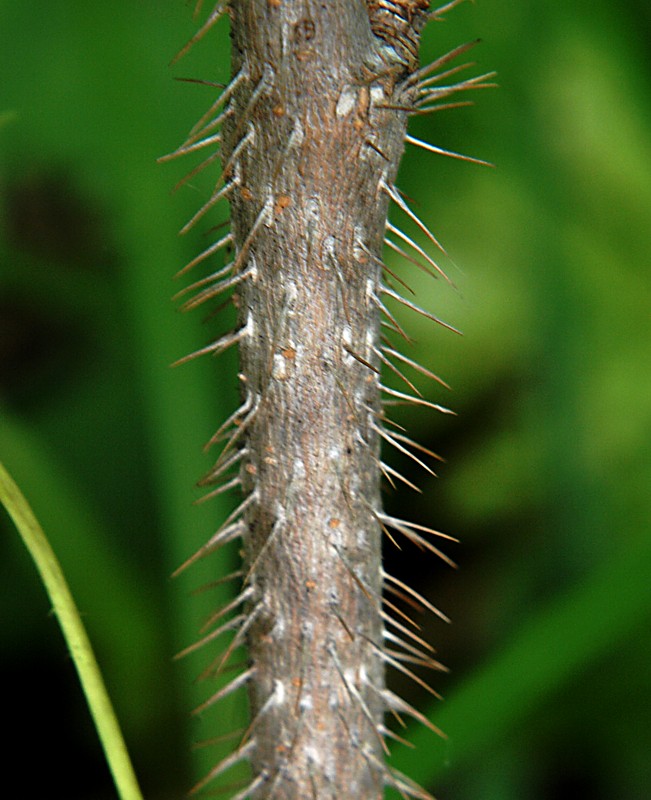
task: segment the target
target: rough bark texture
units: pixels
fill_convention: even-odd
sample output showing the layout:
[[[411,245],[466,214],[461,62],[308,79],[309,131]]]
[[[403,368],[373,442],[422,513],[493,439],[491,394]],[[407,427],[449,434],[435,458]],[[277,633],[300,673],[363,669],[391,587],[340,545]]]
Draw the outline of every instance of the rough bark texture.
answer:
[[[247,637],[252,678],[249,684],[253,727],[250,760],[260,785],[253,797],[306,798],[380,798],[385,781],[382,739],[384,685],[379,467],[380,388],[378,374],[380,267],[388,199],[384,186],[392,184],[403,147],[407,114],[384,106],[406,105],[402,84],[413,64],[420,1],[394,5],[410,13],[389,20],[384,4],[351,0],[241,0],[232,4],[233,77],[238,77],[223,130],[223,163],[230,196],[236,269],[246,276],[238,293],[240,325],[246,332],[241,341],[243,488],[249,502],[243,517],[248,596]],[[407,56],[403,40],[413,49]]]

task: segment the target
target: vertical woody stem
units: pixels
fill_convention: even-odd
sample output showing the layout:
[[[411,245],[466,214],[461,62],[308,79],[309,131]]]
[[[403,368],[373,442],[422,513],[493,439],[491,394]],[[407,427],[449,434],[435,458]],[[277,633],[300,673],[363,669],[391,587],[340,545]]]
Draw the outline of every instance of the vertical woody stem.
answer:
[[[248,503],[243,516],[246,582],[249,589],[246,629],[249,648],[252,725],[248,744],[256,788],[251,797],[314,798],[380,798],[386,781],[382,735],[384,668],[382,657],[379,428],[380,262],[388,199],[386,185],[392,185],[403,146],[409,90],[404,88],[412,59],[373,15],[386,4],[347,0],[239,0],[231,4],[234,88],[222,134],[224,174],[232,210],[235,274],[242,277],[237,299],[242,334],[240,349],[243,407],[236,444],[243,449],[242,480]],[[389,3],[403,9],[401,38],[413,49],[423,2]]]

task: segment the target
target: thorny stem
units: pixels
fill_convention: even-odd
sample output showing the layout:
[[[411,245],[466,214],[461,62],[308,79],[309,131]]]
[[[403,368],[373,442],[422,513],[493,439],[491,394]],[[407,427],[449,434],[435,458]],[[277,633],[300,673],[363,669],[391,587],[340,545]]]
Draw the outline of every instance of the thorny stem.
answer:
[[[245,492],[256,492],[257,500],[246,513],[245,560],[253,593],[248,610],[255,618],[248,632],[249,658],[256,675],[249,689],[252,718],[256,720],[251,758],[254,775],[265,775],[276,796],[286,798],[333,797],[380,798],[385,781],[382,738],[384,674],[381,614],[381,528],[373,509],[380,511],[379,439],[373,417],[379,410],[379,308],[372,299],[380,294],[380,258],[388,200],[381,187],[393,181],[403,146],[407,115],[375,107],[395,99],[400,72],[391,61],[398,58],[371,30],[367,9],[359,2],[282,2],[245,0],[232,5],[233,75],[244,72],[247,78],[233,95],[233,114],[224,126],[224,162],[246,135],[250,141],[232,167],[241,187],[231,200],[233,235],[240,252],[262,218],[245,260],[254,271],[240,291],[240,324],[250,330],[240,348],[244,398],[255,398],[257,413],[246,435],[248,454],[242,472]]]
[[[432,94],[433,71],[443,68],[465,45],[418,72],[418,35],[430,15],[425,0],[224,0],[211,12],[210,25],[226,10],[231,18],[232,82],[172,157],[220,142],[223,173],[213,195],[184,228],[184,232],[224,197],[231,206],[231,232],[184,268],[188,269],[228,243],[235,247],[231,264],[193,286],[200,292],[184,305],[190,308],[229,290],[238,310],[238,329],[188,358],[239,344],[242,404],[213,439],[227,441],[205,485],[224,483],[211,494],[239,485],[245,498],[214,537],[187,564],[237,537],[243,539],[244,585],[239,597],[210,622],[218,626],[188,651],[234,629],[237,634],[216,666],[219,672],[244,639],[248,646],[248,666],[201,707],[248,685],[252,721],[239,748],[218,765],[200,786],[245,758],[252,764],[253,781],[235,796],[240,800],[330,798],[380,799],[388,784],[405,796],[426,798],[430,795],[385,764],[385,711],[412,715],[435,729],[419,712],[384,687],[385,664],[391,664],[429,689],[404,663],[441,669],[426,651],[430,647],[391,614],[410,621],[389,599],[382,604],[384,578],[390,591],[441,614],[428,601],[382,570],[381,536],[393,529],[419,546],[447,558],[420,533],[437,536],[439,532],[384,515],[380,499],[380,475],[414,485],[379,459],[382,439],[430,470],[408,447],[436,456],[399,433],[388,433],[381,395],[447,410],[424,400],[407,378],[410,395],[380,385],[382,363],[403,378],[392,357],[439,381],[432,373],[396,351],[381,330],[381,323],[409,340],[380,299],[385,293],[435,322],[442,321],[384,286],[382,252],[387,231],[400,237],[414,255],[387,241],[428,273],[421,259],[443,272],[418,245],[387,221],[388,202],[394,202],[439,248],[438,241],[404,201],[394,183],[405,140],[408,114]],[[472,80],[458,83],[459,90],[485,85]],[[384,629],[385,620],[412,641]],[[409,142],[446,154],[412,137]],[[453,0],[433,16],[462,2]],[[213,162],[210,156],[191,175]]]

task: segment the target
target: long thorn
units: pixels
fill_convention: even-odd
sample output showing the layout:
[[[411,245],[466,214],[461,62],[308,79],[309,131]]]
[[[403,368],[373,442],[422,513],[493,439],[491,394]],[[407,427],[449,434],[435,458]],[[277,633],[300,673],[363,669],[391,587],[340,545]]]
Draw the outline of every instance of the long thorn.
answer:
[[[211,781],[218,776],[229,769],[240,761],[249,758],[254,746],[254,741],[250,740],[243,748],[239,749],[224,759],[215,767],[199,782],[192,788],[190,793],[193,795],[197,793],[207,785]]]
[[[175,655],[173,659],[179,660],[218,638],[223,634],[236,628],[244,622],[246,618],[246,614],[239,614],[226,622],[222,625]]]
[[[225,605],[220,608],[217,612],[213,613],[200,629],[200,633],[203,633],[213,626],[217,621],[251,597],[253,593],[253,588],[250,586],[246,586],[235,598]]]
[[[444,255],[448,255],[446,251],[426,225],[420,219],[396,190],[385,182],[383,182],[382,186],[389,196],[415,223],[432,242]],[[441,275],[449,282],[450,282],[445,273],[441,270]]]
[[[419,644],[432,652],[436,650],[427,642],[409,629],[404,626],[384,611],[383,610],[382,616],[385,621],[395,627],[407,636],[415,641]]]
[[[227,459],[219,464],[219,466],[215,465],[211,471],[198,481],[198,486],[207,486],[214,485],[224,473],[244,457],[248,452],[247,448],[242,448]]]
[[[382,287],[382,292],[411,310],[433,321],[447,329],[457,334],[462,335],[458,329],[417,305],[404,298],[398,293],[385,286]]]
[[[389,475],[393,475],[419,494],[422,494],[422,489],[421,489],[410,481],[400,473],[385,463],[384,462],[380,462],[381,469],[385,474],[387,478],[392,484],[395,489],[395,485],[390,479]],[[389,473],[388,475],[385,473]]]
[[[233,269],[233,262],[230,262],[217,271],[205,277],[198,280],[182,289],[173,296],[174,302],[189,293],[207,285],[207,284],[214,283],[222,279],[230,273]],[[230,238],[230,234],[229,237],[223,237],[226,238]]]
[[[424,469],[435,477],[435,473],[422,461],[416,456],[404,447],[382,428],[371,422],[371,425],[379,434],[384,439],[417,463]]]
[[[414,598],[418,602],[437,616],[449,622],[449,619],[437,608],[418,592],[394,576],[391,575],[384,570],[382,570],[382,575],[384,579],[398,586]]]
[[[416,251],[420,255],[433,267],[436,272],[443,276],[446,281],[451,285],[453,285],[451,281],[441,267],[416,243],[402,231],[387,220],[386,227],[388,231],[395,234]],[[436,277],[416,261],[414,262],[427,273]],[[393,247],[393,243],[386,239],[384,240],[388,245]]]
[[[445,459],[433,451],[420,444],[403,434],[393,431],[391,435],[406,444],[426,454],[440,462],[445,463]]]
[[[190,138],[203,128],[206,123],[217,109],[228,101],[237,87],[238,87],[241,81],[248,77],[248,73],[245,65],[233,78],[217,99],[195,124],[188,134],[188,138]]]
[[[422,397],[422,393],[418,389],[402,372],[399,368],[395,365],[383,354],[382,350],[378,348],[374,348],[374,351],[379,359],[396,375],[407,384],[408,387],[418,395]]]
[[[221,0],[216,5],[204,24],[188,41],[172,60],[171,65],[176,64],[180,59],[184,57],[193,46],[197,42],[214,26],[220,17],[224,14],[228,7],[228,0]]]
[[[184,235],[212,208],[223,199],[228,196],[238,183],[238,179],[233,179],[220,189],[214,192],[208,200],[180,230],[180,235]],[[223,171],[219,182],[224,179],[225,174]]]
[[[209,707],[238,689],[246,685],[255,672],[255,668],[250,668],[238,676],[195,709],[194,708],[193,714],[197,715]],[[250,745],[246,745],[245,748]]]
[[[171,365],[174,367],[184,364],[196,358],[209,353],[216,355],[224,351],[241,340],[247,331],[245,327],[226,335],[215,342],[188,355],[178,360]]]
[[[158,163],[163,163],[211,145],[217,143],[221,143],[221,134],[215,134],[196,142],[190,143],[186,143],[176,150],[157,159]]]
[[[469,42],[465,43],[457,47],[443,55],[429,64],[415,71],[407,80],[407,84],[411,85],[419,83],[430,74],[436,71],[439,67],[443,66],[473,48],[480,42],[480,38]]]
[[[418,371],[422,374],[436,381],[450,391],[450,386],[442,379],[434,373],[416,362],[400,353],[392,347],[388,346],[383,346],[382,348],[385,352],[390,354],[407,364]]]
[[[421,397],[415,397],[381,385],[380,387],[383,392],[398,399],[401,403],[411,403],[428,407],[445,414],[456,415],[454,411],[443,406],[431,402]],[[392,401],[384,401],[390,403]]]
[[[233,240],[233,235],[229,232],[228,234],[211,245],[198,256],[193,259],[184,267],[176,273],[175,277],[177,278],[183,275],[208,257],[222,248],[230,244]]]
[[[252,268],[220,281],[213,285],[209,286],[192,298],[183,303],[181,307],[183,311],[188,311],[233,288],[249,278],[254,272]],[[234,269],[235,263],[232,268]]]
[[[446,734],[436,726],[420,712],[389,689],[383,689],[382,695],[390,708],[400,711],[413,717],[419,721],[443,739],[447,739]]]
[[[425,150],[457,159],[490,167],[494,167],[494,164],[478,158],[468,156],[444,149],[433,145],[416,138],[406,133],[405,138],[405,142],[420,147]]]

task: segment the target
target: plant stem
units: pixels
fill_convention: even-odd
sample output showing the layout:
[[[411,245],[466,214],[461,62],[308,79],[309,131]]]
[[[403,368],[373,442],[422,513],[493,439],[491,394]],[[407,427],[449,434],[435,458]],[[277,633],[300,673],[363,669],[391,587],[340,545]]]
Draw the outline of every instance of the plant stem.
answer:
[[[222,133],[225,181],[238,184],[231,197],[235,274],[243,277],[238,299],[242,337],[240,348],[243,407],[235,435],[245,451],[241,473],[245,496],[251,500],[242,518],[245,558],[252,728],[250,754],[254,775],[266,782],[265,793],[291,798],[348,796],[362,799],[381,797],[386,777],[382,733],[384,702],[379,444],[380,394],[379,376],[381,257],[388,201],[384,187],[393,182],[403,145],[407,114],[382,107],[396,98],[400,69],[388,59],[384,42],[373,34],[366,6],[357,2],[301,3],[248,0],[232,4],[233,76],[244,76],[235,89]]]
[[[74,662],[119,795],[122,800],[142,800],[142,796],[131,764],[123,737],[89,640],[59,563],[43,531],[26,500],[4,466],[0,462],[0,502],[4,505],[15,524],[38,570],[62,629],[65,639]]]
[[[216,668],[218,675],[241,644],[248,644],[247,667],[201,706],[201,710],[248,685],[252,720],[237,750],[218,764],[197,789],[246,759],[252,765],[253,779],[236,799],[352,797],[375,800],[391,785],[404,797],[429,798],[427,792],[385,764],[385,711],[404,712],[436,730],[422,714],[385,687],[384,668],[389,663],[435,694],[406,664],[441,670],[428,645],[387,612],[407,616],[387,599],[383,609],[383,584],[405,602],[440,613],[426,599],[381,568],[382,534],[389,526],[421,548],[448,559],[421,534],[444,535],[383,513],[380,498],[381,474],[415,485],[379,458],[382,439],[432,473],[412,449],[436,456],[391,427],[384,407],[407,402],[449,411],[423,398],[391,357],[437,380],[436,376],[396,351],[389,335],[407,336],[383,302],[383,294],[449,329],[455,329],[396,293],[393,280],[410,289],[382,261],[384,241],[431,276],[447,278],[436,262],[409,236],[386,220],[390,201],[442,251],[440,244],[394,186],[410,113],[429,113],[449,106],[437,102],[459,91],[487,86],[486,75],[432,88],[470,63],[450,70],[448,63],[475,44],[462,45],[418,70],[419,34],[426,21],[458,5],[455,0],[430,14],[428,0],[221,0],[181,55],[227,11],[231,21],[232,79],[220,97],[168,159],[215,145],[221,146],[222,175],[211,196],[183,229],[184,233],[225,198],[231,206],[231,228],[184,269],[232,247],[232,261],[188,288],[198,291],[183,307],[192,308],[228,292],[238,311],[237,329],[187,358],[239,346],[241,405],[210,442],[227,440],[206,485],[217,485],[212,494],[241,486],[244,499],[211,540],[187,564],[237,538],[243,540],[244,587],[235,601],[214,616],[215,627],[193,649],[235,629],[235,636]],[[381,385],[382,363],[405,381],[413,395]],[[412,144],[457,158],[466,158],[411,137]],[[216,159],[214,153],[188,174],[192,178]],[[221,616],[242,607],[226,624]]]

